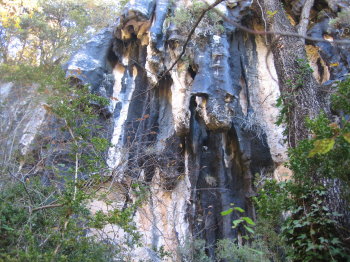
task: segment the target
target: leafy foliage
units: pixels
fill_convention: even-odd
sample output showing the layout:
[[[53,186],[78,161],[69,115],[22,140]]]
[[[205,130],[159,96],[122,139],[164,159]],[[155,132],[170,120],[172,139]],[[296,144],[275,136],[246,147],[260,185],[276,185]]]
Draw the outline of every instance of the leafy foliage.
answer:
[[[191,5],[187,7],[180,7],[175,10],[173,17],[170,17],[170,21],[174,23],[179,30],[179,32],[185,31],[186,33],[189,28],[192,28],[198,18],[202,13],[205,8],[207,7],[205,3],[201,1],[197,0],[193,1]],[[222,24],[222,18],[217,14],[213,11],[208,11],[196,30],[196,35],[199,37],[203,36],[207,36],[215,34],[221,34],[224,32],[224,28]]]
[[[285,125],[285,129],[283,133],[287,138],[289,135],[289,130],[288,125],[291,124],[290,118],[292,110],[295,105],[295,97],[298,89],[302,88],[305,84],[305,79],[307,79],[308,75],[314,72],[307,60],[301,59],[296,59],[295,61],[297,72],[294,79],[290,79],[286,81],[287,90],[284,91],[284,94],[279,97],[276,102],[276,106],[281,109],[279,115],[275,124],[279,126],[281,125]]]
[[[63,205],[61,207],[44,209],[36,211],[35,207],[40,207],[44,201],[52,203],[53,194],[56,188],[48,186],[43,186],[39,180],[34,178],[27,182],[7,184],[0,193],[0,261],[68,261],[82,261],[112,261],[109,256],[116,251],[113,247],[98,241],[93,237],[86,237],[84,234],[84,225],[91,217],[91,215],[83,204],[86,199],[86,195],[81,191],[75,202],[69,201],[68,193],[72,190],[68,187],[61,199],[57,199],[54,203]]]
[[[256,226],[255,225],[254,221],[250,218],[246,216],[241,216],[243,217],[239,217],[239,218],[232,221],[233,226],[231,227],[234,229],[238,227],[239,225],[243,226],[244,229],[251,234],[254,234],[254,229],[253,231],[252,226]],[[234,207],[234,204],[231,204],[233,207],[227,210],[221,212],[221,215],[224,216],[228,215],[235,211],[236,212],[243,213],[245,212],[242,208],[238,207]],[[247,236],[243,236],[247,239],[249,239],[249,237]]]
[[[247,241],[244,245],[233,240],[227,239],[222,239],[217,242],[216,254],[219,259],[229,259],[233,261],[269,261],[266,255],[268,254],[266,246],[264,242],[260,241],[258,236],[253,228],[257,224],[250,218],[245,216],[237,218],[232,221],[233,226],[232,227],[234,230],[240,226],[246,230],[249,234],[242,237]],[[245,212],[242,208],[238,207],[234,207],[234,204],[231,204],[233,207],[221,212],[221,215],[224,216],[228,215],[234,212],[239,213],[243,213]]]
[[[1,33],[0,42],[0,61],[6,63],[23,63],[35,65],[59,64],[64,62],[69,56],[73,52],[94,33],[98,30],[105,27],[114,20],[120,6],[117,1],[105,0],[85,0],[81,1],[73,0],[66,0],[62,1],[54,0],[47,1],[41,0],[17,1],[4,0],[5,3],[0,5],[0,29]],[[104,13],[103,17],[98,15]]]
[[[332,97],[332,106],[335,110],[339,110],[343,112],[343,114],[348,115],[350,114],[350,104],[349,100],[350,94],[350,87],[349,89],[350,83],[350,79],[349,77],[343,81],[339,82],[335,88],[336,88],[336,92],[335,93]]]
[[[349,9],[345,9],[340,12],[336,15],[338,16],[333,19],[332,18],[329,24],[330,24],[331,28],[336,29],[340,36],[349,36],[350,34],[350,13]]]
[[[140,237],[132,220],[133,215],[136,209],[142,202],[148,190],[141,184],[134,183],[131,190],[134,194],[134,202],[130,202],[124,209],[110,206],[107,196],[101,196],[98,189],[110,178],[106,175],[109,171],[105,161],[106,151],[110,145],[107,139],[103,137],[102,126],[98,126],[99,108],[108,105],[108,100],[90,93],[89,88],[84,86],[71,86],[64,77],[64,73],[60,67],[2,66],[2,70],[6,79],[25,84],[36,82],[42,86],[40,90],[48,99],[48,103],[45,108],[52,117],[56,118],[55,122],[59,124],[54,131],[64,137],[63,150],[56,155],[57,160],[44,168],[46,175],[21,177],[19,173],[14,175],[7,169],[1,169],[0,212],[0,261],[112,261],[129,246],[133,246],[138,244]],[[119,245],[101,241],[93,234],[88,234],[92,229],[99,230],[109,224],[116,225],[127,234],[127,240],[124,244],[121,238]],[[100,211],[92,212],[89,207],[89,203],[97,197],[111,207],[105,212]],[[46,158],[50,157],[50,148],[59,147],[53,138],[39,149],[46,154]]]
[[[333,212],[325,206],[325,202],[326,191],[322,188],[310,190],[310,189],[306,187],[301,190],[298,188],[299,192],[294,194],[295,203],[290,210],[291,215],[282,228],[282,233],[286,241],[286,243],[292,246],[291,252],[288,254],[293,261],[340,261],[346,258],[346,254],[340,240],[336,235],[336,221],[333,219],[341,214]]]
[[[210,262],[211,260],[206,253],[206,244],[205,240],[201,239],[196,239],[192,240],[187,240],[184,244],[184,245],[180,247],[178,252],[180,253],[182,258],[186,261],[201,262]]]
[[[311,178],[317,176],[319,177],[339,179],[348,187],[350,184],[348,173],[350,166],[349,160],[350,156],[350,144],[346,139],[350,130],[350,126],[349,121],[344,118],[340,124],[330,122],[324,114],[322,114],[313,120],[308,120],[308,124],[314,136],[312,139],[301,141],[298,147],[290,151],[290,159],[289,166],[294,171],[296,180],[312,183]],[[305,177],[305,174],[309,174],[309,177]]]
[[[259,195],[254,199],[256,204],[258,216],[257,228],[259,228],[259,220],[265,221],[269,224],[274,226],[274,231],[278,233],[277,229],[282,228],[281,234],[277,234],[277,239],[282,242],[281,246],[290,246],[293,248],[287,250],[288,258],[294,261],[347,261],[349,251],[346,247],[345,241],[339,233],[340,228],[344,230],[340,222],[343,215],[329,205],[329,191],[323,186],[331,181],[336,181],[342,186],[341,190],[344,194],[337,197],[348,197],[350,185],[349,180],[349,163],[350,155],[349,130],[350,126],[348,118],[344,116],[337,122],[332,122],[322,113],[313,120],[308,119],[307,124],[312,134],[312,138],[301,141],[295,148],[290,149],[288,166],[293,172],[293,181],[276,183],[271,181],[266,182],[264,186],[259,189]],[[337,88],[332,98],[332,107],[342,114],[349,114],[350,98],[350,79],[339,82]],[[282,219],[284,215],[288,215],[286,219]],[[265,243],[269,243],[269,239],[265,239]]]
[[[233,241],[229,239],[224,239],[219,241],[218,240],[217,249],[217,255],[218,259],[225,259],[229,261],[236,262],[240,261],[243,262],[265,262],[270,261],[266,255],[265,248],[262,242],[256,241],[251,244],[247,245],[238,245]]]

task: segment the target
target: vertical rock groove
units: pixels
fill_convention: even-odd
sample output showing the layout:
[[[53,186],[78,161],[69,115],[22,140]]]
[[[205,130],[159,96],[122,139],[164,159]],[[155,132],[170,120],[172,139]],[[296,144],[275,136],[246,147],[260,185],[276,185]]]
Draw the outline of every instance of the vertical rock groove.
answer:
[[[93,49],[90,53],[83,49],[73,57],[67,67],[69,76],[78,78],[82,81],[96,83],[93,87],[95,92],[102,93],[97,83],[101,83],[104,75],[112,75],[114,79],[104,92],[112,101],[110,109],[113,121],[112,144],[109,153],[109,164],[118,181],[129,179],[142,179],[149,184],[150,192],[149,200],[135,215],[135,220],[144,236],[143,242],[155,248],[165,246],[166,250],[175,251],[180,246],[184,247],[189,236],[204,239],[208,246],[208,254],[214,259],[214,247],[217,240],[223,238],[237,238],[242,233],[231,229],[235,214],[223,217],[219,213],[234,204],[242,208],[253,218],[254,214],[251,198],[253,196],[252,173],[273,165],[264,130],[258,135],[252,126],[260,126],[259,119],[246,120],[248,113],[253,111],[250,90],[262,85],[255,75],[247,75],[247,71],[257,68],[257,64],[250,64],[252,52],[246,52],[246,45],[256,50],[255,39],[228,26],[225,33],[204,36],[202,45],[189,47],[192,52],[188,54],[190,62],[187,66],[184,61],[180,61],[167,77],[158,82],[158,77],[174,60],[181,49],[181,33],[172,25],[165,27],[165,19],[170,4],[166,1],[152,1],[142,0],[128,5],[114,28],[107,30],[96,37],[95,41],[101,41],[101,46],[108,43],[103,49],[106,55],[97,54]],[[249,5],[246,4],[229,9],[222,3],[220,8],[234,14],[238,22],[239,16]],[[87,76],[98,69],[101,73],[89,80],[75,74],[74,69],[82,67]],[[89,68],[84,68],[88,56],[92,57],[95,64]],[[147,249],[138,251],[139,254],[151,254]],[[144,227],[150,223],[152,229]]]
[[[214,247],[217,240],[224,238],[240,238],[242,233],[232,229],[232,220],[237,218],[236,213],[223,217],[219,213],[234,204],[244,209],[249,217],[255,216],[251,198],[254,194],[253,179],[255,174],[265,170],[275,170],[276,176],[286,158],[286,146],[283,141],[282,128],[275,125],[278,113],[275,103],[280,94],[275,63],[284,59],[272,55],[268,50],[263,37],[250,35],[219,19],[218,23],[224,27],[223,32],[206,34],[204,28],[198,28],[197,38],[192,40],[185,54],[186,59],[182,59],[166,77],[159,78],[173,63],[181,52],[186,32],[165,18],[178,7],[167,0],[143,0],[129,2],[113,28],[104,30],[82,48],[67,65],[67,75],[79,79],[84,83],[90,83],[93,91],[110,98],[112,104],[107,110],[112,119],[112,146],[109,151],[109,164],[117,181],[140,179],[149,184],[150,194],[148,201],[135,215],[135,221],[144,237],[143,244],[153,248],[164,247],[181,257],[177,247],[184,247],[189,237],[205,239],[208,247],[208,254],[214,259]],[[218,7],[225,14],[230,15],[231,19],[261,31],[261,27],[256,20],[242,19],[248,11],[252,0],[222,2]],[[323,59],[331,62],[340,57],[339,51],[325,43],[318,43]],[[311,28],[310,34],[319,37],[325,30],[320,22]],[[151,256],[151,248],[135,249],[138,256]],[[336,77],[346,69],[342,66],[331,71],[330,75]],[[330,47],[338,58],[325,57]],[[77,67],[82,71],[82,75],[75,74]],[[273,55],[281,56],[281,50]],[[328,80],[321,74],[322,81]],[[109,76],[113,81],[105,81]],[[184,7],[189,4],[183,0]],[[317,64],[322,60],[319,56]]]

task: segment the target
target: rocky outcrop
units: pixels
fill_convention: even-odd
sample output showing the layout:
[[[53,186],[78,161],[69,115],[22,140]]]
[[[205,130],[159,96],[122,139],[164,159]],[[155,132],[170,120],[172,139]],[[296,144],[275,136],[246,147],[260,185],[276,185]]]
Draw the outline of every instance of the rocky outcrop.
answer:
[[[186,34],[173,24],[167,27],[165,16],[171,4],[166,1],[138,1],[129,4],[117,23],[111,41],[109,36],[97,38],[110,43],[110,48],[105,48],[107,56],[89,52],[102,44],[91,40],[87,45],[95,43],[92,49],[84,48],[77,53],[68,64],[68,77],[76,77],[76,70],[83,73],[76,78],[86,82],[84,74],[93,66],[85,66],[87,56],[89,61],[97,61],[94,65],[99,71],[114,75],[114,85],[105,92],[111,98],[113,123],[112,146],[109,151],[109,164],[117,180],[142,179],[148,182],[150,187],[149,201],[135,214],[135,221],[143,236],[144,247],[134,252],[151,257],[152,251],[163,247],[180,260],[179,247],[185,247],[189,237],[205,239],[210,247],[218,238],[237,237],[240,233],[231,229],[233,216],[221,217],[220,212],[229,208],[232,203],[246,210],[249,216],[254,216],[251,198],[254,194],[252,183],[254,174],[282,163],[286,156],[281,131],[274,125],[278,112],[275,106],[276,99],[279,95],[277,82],[270,76],[264,62],[267,49],[261,38],[255,38],[228,26],[225,33],[208,35],[201,40],[206,44],[197,46],[192,42],[188,53],[188,61],[181,61],[166,75],[162,75],[181,51]],[[237,22],[250,5],[251,1],[242,1],[236,6],[220,5],[221,10],[234,14]],[[97,93],[102,91],[94,84],[104,79],[94,77],[93,88]],[[100,64],[107,64],[113,67],[100,70]],[[214,251],[211,247],[208,253],[214,258]],[[271,62],[270,71],[275,71]]]
[[[112,144],[108,152],[108,163],[112,180],[124,186],[134,181],[142,181],[148,185],[149,193],[145,202],[134,214],[134,220],[142,236],[143,247],[131,250],[131,258],[137,261],[141,258],[161,261],[154,251],[163,248],[173,254],[169,261],[180,261],[183,257],[181,250],[186,247],[187,241],[196,238],[205,239],[210,257],[215,258],[213,246],[219,238],[239,238],[243,232],[232,229],[232,220],[236,218],[235,214],[223,217],[219,213],[230,207],[232,203],[244,209],[249,217],[255,216],[251,198],[254,194],[254,174],[274,171],[277,178],[290,177],[290,171],[282,166],[286,159],[286,145],[284,141],[283,128],[275,125],[279,112],[275,102],[280,94],[274,60],[263,36],[255,36],[240,30],[218,17],[218,22],[225,30],[209,33],[200,26],[195,39],[190,42],[184,58],[179,61],[171,71],[167,71],[181,52],[189,29],[180,28],[171,20],[166,19],[178,7],[170,0],[142,0],[129,2],[114,27],[103,30],[93,38],[73,56],[66,66],[67,76],[76,84],[89,84],[92,92],[110,99],[110,105],[102,110],[105,125]],[[322,83],[343,77],[349,70],[349,53],[329,42],[309,43],[307,50],[317,80]],[[231,19],[257,29],[262,29],[260,22],[249,19],[251,0],[221,2],[218,7],[224,14],[229,14]],[[310,28],[309,34],[314,37],[323,37],[325,33],[332,34],[328,27],[328,19],[324,18]],[[36,126],[43,123],[43,114],[40,110],[23,131],[35,134]],[[132,196],[124,193],[114,199],[116,206],[125,207],[132,201]],[[101,236],[118,243],[115,233],[118,229],[108,225]],[[103,204],[97,201],[92,204],[92,210],[107,210]],[[18,140],[25,146],[29,144],[31,139],[26,133]],[[3,97],[10,93],[11,84],[0,88]],[[183,5],[191,6],[191,2],[183,1]]]
[[[29,85],[18,86],[13,83],[0,83],[0,157],[2,162],[1,164],[3,168],[7,168],[14,173],[20,173],[26,155],[34,149],[33,143],[45,121],[46,116],[46,112],[44,108],[45,102],[44,95],[38,96],[38,85]],[[13,160],[19,158],[19,163]]]

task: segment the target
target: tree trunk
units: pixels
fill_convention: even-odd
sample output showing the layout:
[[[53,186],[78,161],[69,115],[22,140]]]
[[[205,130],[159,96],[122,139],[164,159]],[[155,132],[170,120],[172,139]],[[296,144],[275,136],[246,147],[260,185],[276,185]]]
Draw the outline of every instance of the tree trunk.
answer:
[[[269,37],[270,47],[273,54],[279,82],[281,94],[284,102],[284,106],[287,107],[286,122],[288,131],[287,135],[290,147],[295,147],[298,141],[307,138],[308,132],[304,122],[307,117],[313,118],[320,113],[321,109],[325,110],[326,108],[319,96],[317,90],[319,85],[313,76],[311,71],[307,68],[307,58],[304,46],[304,39],[298,37],[271,35]],[[297,33],[296,28],[291,25],[283,8],[280,0],[261,0],[261,4],[267,24],[266,30],[284,32]]]
[[[312,71],[308,69],[308,61],[305,49],[305,42],[303,38],[287,36],[271,35],[269,37],[270,48],[274,57],[274,61],[279,83],[281,95],[284,102],[284,106],[288,108],[286,117],[287,135],[289,146],[294,147],[302,140],[308,138],[309,132],[306,126],[306,119],[316,117],[322,110],[330,117],[330,109],[325,95],[320,90],[320,86],[313,76]],[[305,20],[308,16],[307,12],[310,12],[312,1],[307,1],[308,6],[304,6],[300,23],[297,27],[292,26],[289,20],[280,0],[260,0],[264,15],[267,22],[267,26],[266,31],[297,33],[304,35],[306,31],[307,24]],[[326,187],[328,192],[326,203],[330,210],[336,211],[345,215],[345,216],[338,220],[342,226],[350,224],[348,206],[347,201],[342,198],[340,182],[336,180],[323,178],[325,174],[316,174],[308,174],[313,177],[315,184],[320,184]],[[339,232],[340,236],[343,233]]]

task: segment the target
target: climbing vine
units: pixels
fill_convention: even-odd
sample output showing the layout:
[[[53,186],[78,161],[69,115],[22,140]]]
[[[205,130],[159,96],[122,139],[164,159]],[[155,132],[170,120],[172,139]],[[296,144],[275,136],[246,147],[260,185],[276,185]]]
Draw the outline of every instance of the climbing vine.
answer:
[[[307,76],[313,72],[313,70],[307,60],[301,59],[297,59],[295,60],[297,71],[294,80],[290,79],[286,81],[286,86],[287,88],[276,101],[276,105],[280,110],[279,115],[275,124],[279,126],[281,125],[285,125],[285,129],[283,133],[287,138],[289,134],[289,130],[288,125],[291,121],[290,116],[291,118],[291,113],[295,105],[295,100],[296,92],[305,85],[305,79],[307,79]]]

